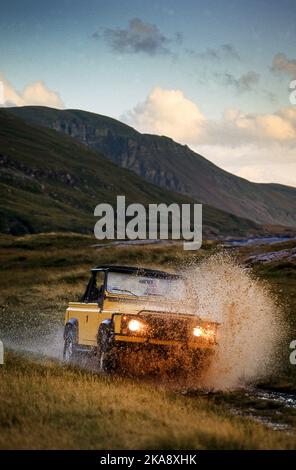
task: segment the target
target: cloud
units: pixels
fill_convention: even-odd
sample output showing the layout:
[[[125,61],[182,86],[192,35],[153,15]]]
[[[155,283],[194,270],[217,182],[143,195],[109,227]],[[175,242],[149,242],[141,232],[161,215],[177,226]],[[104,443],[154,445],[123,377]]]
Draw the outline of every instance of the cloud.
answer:
[[[195,150],[227,170],[256,181],[277,181],[296,186],[296,154],[295,150],[296,142],[296,107],[292,106],[280,109],[272,113],[245,113],[238,109],[226,109],[220,119],[215,120],[207,118],[200,110],[197,104],[187,98],[181,90],[173,90],[156,87],[150,93],[144,102],[137,104],[135,108],[125,115],[122,119],[142,132],[168,136],[181,143],[189,145]]]
[[[280,73],[285,74],[291,77],[292,78],[296,78],[296,60],[294,59],[288,59],[288,57],[283,53],[279,53],[274,56],[272,64],[271,69],[274,73]]]
[[[179,141],[187,141],[191,142],[198,138],[198,134],[202,123],[205,119],[196,104],[185,97],[182,91],[178,90],[169,90],[156,87],[151,92],[144,103],[139,103],[136,107],[125,116],[125,120],[131,122],[137,128],[148,133],[153,133],[170,136]]]
[[[234,143],[243,144],[252,142],[258,145],[273,143],[296,143],[296,108],[291,107],[289,108],[283,108],[273,113],[251,114],[246,114],[239,110],[235,109],[229,109],[225,111],[222,119],[217,122],[208,122],[208,127],[207,131],[209,136],[213,139],[214,135],[222,137],[229,143]]]
[[[94,32],[93,37],[99,39],[103,39],[111,49],[113,51],[122,54],[130,54],[143,53],[151,56],[160,55],[172,55],[171,44],[173,43],[180,44],[182,41],[182,33],[175,33],[174,38],[168,38],[160,31],[156,25],[145,22],[138,18],[134,18],[129,21],[128,26],[124,29],[116,29],[106,28],[99,32]]]
[[[25,86],[22,91],[17,91],[10,83],[0,71],[0,80],[2,92],[2,96],[0,96],[0,106],[8,107],[11,106],[18,106],[35,105],[46,106],[56,108],[63,108],[64,106],[62,101],[58,93],[49,89],[41,79],[30,83]]]
[[[208,48],[204,51],[201,52],[190,49],[186,50],[188,54],[196,58],[204,60],[218,61],[231,60],[240,60],[240,56],[238,52],[235,47],[231,44],[223,44],[215,48]]]
[[[292,176],[296,174],[296,162],[293,162],[284,164],[280,161],[281,162],[272,162],[266,159],[263,161],[258,158],[256,151],[255,151],[254,155],[257,156],[257,163],[251,164],[241,164],[240,166],[233,169],[229,168],[229,170],[237,175],[250,180],[257,182],[279,182],[282,184],[290,186],[296,186],[296,181],[294,176]]]
[[[235,88],[238,93],[248,92],[253,90],[260,80],[260,76],[257,72],[253,71],[248,71],[237,78],[233,75],[227,72],[221,73],[215,73],[215,77],[222,81],[223,84],[227,86],[231,86]]]
[[[224,57],[233,59],[240,60],[240,55],[232,44],[224,44],[222,45],[221,46],[221,50],[224,56]]]
[[[284,142],[296,144],[296,107],[283,108],[273,113],[245,113],[238,109],[232,108],[225,110],[223,116],[218,120],[207,119],[200,110],[197,104],[187,98],[181,90],[165,89],[156,86],[150,93],[144,102],[138,104],[123,118],[142,132],[154,133],[168,136],[183,143],[198,144],[217,144],[222,141],[228,145],[239,145],[252,142],[258,144],[276,142],[280,143]]]
[[[262,146],[258,147],[258,145],[251,143],[233,147],[221,144],[217,145],[199,145],[193,148],[198,152],[219,166],[234,174],[253,181],[269,183],[276,182],[292,186],[296,186],[296,160],[293,146],[285,146],[277,144]]]

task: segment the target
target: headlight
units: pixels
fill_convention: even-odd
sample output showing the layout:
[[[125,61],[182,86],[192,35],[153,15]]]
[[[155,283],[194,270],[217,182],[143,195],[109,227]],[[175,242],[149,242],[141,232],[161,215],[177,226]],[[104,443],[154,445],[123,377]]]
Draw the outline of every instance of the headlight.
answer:
[[[142,336],[146,334],[147,332],[147,324],[140,318],[133,315],[123,315],[121,321],[121,333],[125,335],[129,335]]]
[[[203,330],[199,327],[194,327],[193,330],[193,335],[197,337],[199,337],[203,335]]]
[[[133,332],[137,332],[141,330],[143,327],[142,323],[139,321],[135,319],[133,319],[128,322],[128,329]]]
[[[198,326],[193,328],[193,335],[196,337],[202,337],[210,342],[215,341],[216,331],[210,325],[206,325],[203,327]]]

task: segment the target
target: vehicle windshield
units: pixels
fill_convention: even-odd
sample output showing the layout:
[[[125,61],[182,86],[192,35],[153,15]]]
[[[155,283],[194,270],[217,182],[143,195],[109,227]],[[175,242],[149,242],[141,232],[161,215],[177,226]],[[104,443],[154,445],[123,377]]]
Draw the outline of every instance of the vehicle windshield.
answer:
[[[185,284],[182,279],[158,278],[151,276],[144,276],[125,273],[113,272],[109,272],[107,278],[107,291],[110,293],[128,295],[133,297],[150,296],[159,296],[167,299],[180,300],[185,297]]]

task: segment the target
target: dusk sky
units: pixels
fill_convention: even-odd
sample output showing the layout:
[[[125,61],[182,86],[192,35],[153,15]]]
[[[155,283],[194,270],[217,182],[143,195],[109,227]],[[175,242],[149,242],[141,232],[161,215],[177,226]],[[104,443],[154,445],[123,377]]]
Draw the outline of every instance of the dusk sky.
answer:
[[[61,108],[77,108],[107,115],[121,120],[144,132],[167,135],[179,142],[185,143],[224,169],[254,181],[275,182],[296,186],[296,100],[289,100],[296,75],[296,0],[268,1],[178,0],[149,2],[140,0],[84,0],[63,0],[47,2],[32,0],[1,2],[0,27],[0,79],[2,83],[2,106],[37,104]]]

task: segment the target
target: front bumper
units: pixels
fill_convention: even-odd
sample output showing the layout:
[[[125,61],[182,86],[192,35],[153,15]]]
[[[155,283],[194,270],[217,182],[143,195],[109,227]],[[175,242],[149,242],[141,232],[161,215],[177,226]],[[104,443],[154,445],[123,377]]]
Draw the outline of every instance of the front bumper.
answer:
[[[155,338],[149,338],[118,334],[114,336],[115,344],[119,344],[120,343],[124,344],[129,343],[136,343],[139,345],[159,346],[178,347],[187,347],[191,349],[203,349],[207,350],[212,349],[216,346],[216,342],[210,342],[202,338],[199,338],[192,341],[170,340],[166,340]]]
[[[127,343],[142,345],[173,347],[186,347],[194,350],[203,349],[207,350],[212,349],[216,346],[217,324],[203,321],[200,319],[191,315],[170,314],[143,310],[136,315],[118,314],[113,314],[114,334],[114,340],[116,344],[120,343],[123,345]],[[130,321],[136,320],[142,324],[143,328],[136,332],[131,331],[128,326]],[[200,336],[196,336],[192,333],[197,328],[204,333]]]

